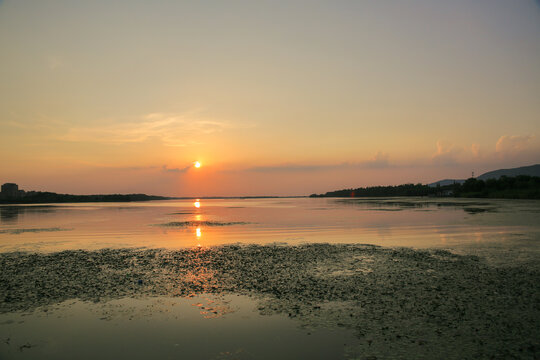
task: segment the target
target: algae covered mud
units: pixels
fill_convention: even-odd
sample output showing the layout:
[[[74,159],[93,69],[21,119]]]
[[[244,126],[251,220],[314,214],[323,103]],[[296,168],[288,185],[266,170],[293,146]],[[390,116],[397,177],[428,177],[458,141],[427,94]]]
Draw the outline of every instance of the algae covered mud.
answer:
[[[540,287],[538,202],[410,199],[267,199],[259,200],[216,200],[155,202],[148,204],[104,204],[2,208],[0,240],[0,359],[117,358],[248,359],[309,359],[464,358],[538,358],[540,354]]]

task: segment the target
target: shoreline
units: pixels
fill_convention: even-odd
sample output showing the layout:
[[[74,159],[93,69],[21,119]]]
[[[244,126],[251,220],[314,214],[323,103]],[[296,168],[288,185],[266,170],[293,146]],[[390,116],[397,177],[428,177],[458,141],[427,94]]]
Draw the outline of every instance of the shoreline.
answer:
[[[373,200],[396,199],[449,200],[475,200],[479,201],[494,200],[525,201],[536,202],[540,201],[538,198],[526,198],[482,197],[464,197],[442,196],[368,196],[364,197],[330,196],[301,196],[255,196],[221,197],[169,197],[133,200],[98,200],[76,201],[61,201],[17,202],[6,202],[6,200],[0,200],[0,207],[19,206],[45,206],[51,204],[57,204],[112,203],[143,203],[155,201],[193,200],[239,200],[262,199],[325,199],[352,200],[350,201]]]

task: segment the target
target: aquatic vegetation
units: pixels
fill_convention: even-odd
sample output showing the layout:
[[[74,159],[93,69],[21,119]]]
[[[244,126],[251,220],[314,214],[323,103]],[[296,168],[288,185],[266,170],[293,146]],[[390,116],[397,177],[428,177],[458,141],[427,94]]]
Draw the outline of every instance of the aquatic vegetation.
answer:
[[[465,211],[470,214],[474,214],[486,212],[492,212],[496,211],[492,208],[488,208],[470,207],[465,207],[464,210]]]
[[[12,229],[8,229],[0,230],[0,234],[19,234],[26,233],[31,232],[29,233],[44,232],[67,231],[71,230],[72,229],[67,229],[55,227],[51,228],[26,228]]]
[[[309,244],[298,246],[268,245],[235,245],[177,250],[143,249],[129,249],[89,251],[65,251],[51,254],[17,253],[0,254],[0,313],[34,309],[72,299],[104,303],[112,299],[162,296],[183,297],[205,294],[243,294],[259,299],[258,311],[262,314],[284,314],[305,327],[348,328],[361,340],[359,353],[376,356],[414,354],[417,358],[435,353],[451,354],[450,358],[503,358],[523,354],[533,357],[538,355],[540,308],[540,268],[528,266],[499,267],[489,266],[478,257],[457,255],[443,250],[420,251],[404,248],[395,249],[366,245]]]
[[[170,227],[188,227],[209,226],[223,226],[242,225],[249,224],[246,222],[231,222],[209,221],[198,221],[194,220],[196,221],[189,221],[171,222],[162,224],[158,224],[157,226]]]
[[[469,201],[446,199],[443,201],[435,201],[429,198],[421,198],[414,201],[396,200],[395,198],[381,199],[347,198],[349,199],[340,199],[334,200],[339,204],[355,206],[359,207],[364,210],[379,211],[399,211],[413,209],[417,211],[427,211],[439,208],[454,208],[461,209],[468,213],[473,214],[483,212],[496,212],[497,210],[493,203],[491,203],[484,201]]]

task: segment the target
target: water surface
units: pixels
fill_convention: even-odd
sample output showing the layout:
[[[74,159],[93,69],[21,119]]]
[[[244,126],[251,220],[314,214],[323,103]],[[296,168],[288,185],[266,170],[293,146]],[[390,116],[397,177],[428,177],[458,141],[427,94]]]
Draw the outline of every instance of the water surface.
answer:
[[[280,242],[291,244],[320,242],[337,243],[361,243],[388,246],[407,246],[420,248],[449,247],[471,244],[531,240],[531,247],[540,232],[540,202],[534,201],[406,198],[374,199],[329,199],[290,198],[286,199],[224,199],[119,203],[58,204],[28,206],[0,206],[0,251],[43,251],[47,252],[74,249],[129,248],[137,247],[156,248],[175,248],[218,245],[234,243],[261,244]],[[164,226],[168,224],[180,224],[180,226]]]
[[[228,359],[375,359],[444,357],[449,359],[532,358],[540,356],[540,245],[540,201],[411,198],[335,199],[290,198],[286,199],[227,199],[77,204],[50,204],[0,207],[0,355],[1,359],[144,358]]]

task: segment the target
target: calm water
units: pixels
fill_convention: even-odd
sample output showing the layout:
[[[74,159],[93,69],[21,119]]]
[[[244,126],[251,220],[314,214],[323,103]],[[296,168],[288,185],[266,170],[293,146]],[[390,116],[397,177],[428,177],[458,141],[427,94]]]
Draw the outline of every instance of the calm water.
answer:
[[[213,199],[127,203],[59,204],[0,207],[0,250],[6,282],[14,276],[13,284],[3,285],[11,294],[3,299],[0,315],[0,355],[2,359],[144,358],[227,359],[323,359],[391,358],[431,358],[435,352],[446,358],[506,357],[501,351],[535,351],[537,313],[527,309],[530,304],[514,307],[516,300],[536,298],[537,272],[528,273],[528,264],[538,263],[540,247],[540,201],[396,198],[380,199],[330,199],[290,198],[282,199]],[[291,248],[295,245],[316,243],[341,244],[371,244],[385,247],[350,250],[335,245]],[[420,252],[434,247],[463,255],[478,255],[489,267],[463,256],[457,263],[450,253]],[[240,249],[204,250],[227,244],[276,244],[280,246]],[[497,321],[514,322],[512,336],[495,332]],[[492,292],[496,283],[502,295],[510,283],[521,283],[523,287],[497,298]],[[493,299],[493,318],[474,318],[483,313],[484,300]],[[521,263],[519,273],[501,276],[498,266],[514,267]],[[419,249],[420,253],[404,251],[397,253],[387,247]],[[441,297],[432,289],[453,289]],[[170,268],[170,264],[189,263],[185,268]],[[445,308],[460,309],[461,319]],[[466,280],[477,272],[484,275],[473,280]],[[515,308],[522,312],[500,317]],[[532,328],[520,320],[532,318]],[[441,318],[431,325],[434,313]],[[435,304],[433,309],[424,309],[425,304]],[[456,325],[440,327],[441,321]],[[99,269],[86,264],[101,264]]]
[[[0,252],[23,251],[49,252],[74,249],[129,248],[137,247],[156,248],[175,248],[240,243],[264,244],[278,242],[293,244],[317,242],[340,243],[356,243],[424,248],[436,247],[451,248],[474,244],[488,244],[518,241],[536,247],[540,232],[540,201],[426,199],[408,198],[378,199],[326,199],[290,198],[284,199],[208,200],[164,201],[129,203],[56,204],[29,206],[0,206]],[[191,222],[180,226],[161,226],[172,222]]]

